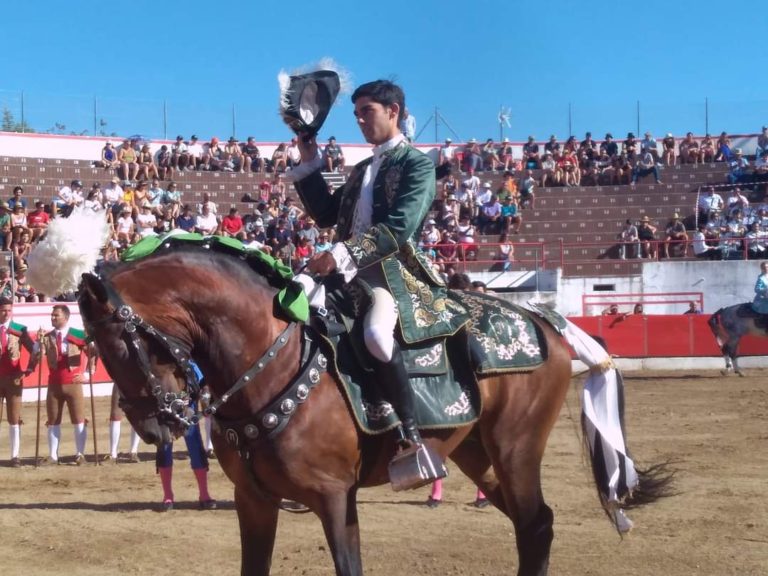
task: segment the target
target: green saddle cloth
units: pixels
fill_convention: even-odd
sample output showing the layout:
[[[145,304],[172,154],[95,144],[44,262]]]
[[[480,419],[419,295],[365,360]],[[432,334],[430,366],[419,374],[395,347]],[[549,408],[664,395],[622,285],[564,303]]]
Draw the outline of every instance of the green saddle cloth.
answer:
[[[482,407],[476,378],[490,375],[535,370],[546,358],[545,338],[531,318],[531,312],[489,295],[476,292],[449,291],[447,296],[468,309],[471,319],[465,328],[456,335],[409,344],[401,343],[405,364],[416,398],[416,417],[421,429],[444,429],[469,425],[477,420]],[[391,405],[380,396],[375,372],[362,365],[367,354],[363,349],[360,329],[356,324],[349,332],[333,338],[324,337],[330,349],[329,368],[341,384],[359,429],[368,434],[379,434],[395,428],[400,420]]]

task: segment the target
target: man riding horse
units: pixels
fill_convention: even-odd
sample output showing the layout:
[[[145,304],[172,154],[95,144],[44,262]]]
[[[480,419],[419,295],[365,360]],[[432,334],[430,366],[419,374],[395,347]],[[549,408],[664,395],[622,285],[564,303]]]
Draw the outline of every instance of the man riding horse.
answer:
[[[308,271],[321,277],[338,271],[346,281],[361,280],[371,288],[373,303],[364,318],[364,342],[374,361],[379,383],[401,419],[403,440],[414,446],[423,447],[415,416],[414,396],[394,332],[399,319],[404,336],[410,326],[435,331],[462,311],[445,309],[445,298],[434,297],[435,291],[444,291],[444,283],[414,250],[414,243],[435,196],[435,171],[432,160],[411,146],[398,127],[405,108],[405,98],[402,89],[391,81],[379,80],[361,85],[352,95],[357,123],[366,141],[374,145],[372,156],[354,167],[345,185],[331,194],[321,174],[322,163],[314,137],[299,139],[302,162],[292,173],[295,186],[308,211],[322,228],[337,225],[337,242],[330,251],[318,254],[308,262]],[[436,455],[436,468],[442,471],[441,463]]]

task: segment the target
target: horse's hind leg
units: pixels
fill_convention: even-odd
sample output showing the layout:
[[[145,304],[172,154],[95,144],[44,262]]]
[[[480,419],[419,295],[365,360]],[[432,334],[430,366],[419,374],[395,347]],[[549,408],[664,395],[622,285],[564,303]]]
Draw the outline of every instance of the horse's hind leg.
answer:
[[[270,572],[271,562],[273,551],[279,510],[277,502],[257,497],[253,492],[236,486],[235,491],[235,503],[240,527],[241,549],[241,574],[251,576],[268,576]]]

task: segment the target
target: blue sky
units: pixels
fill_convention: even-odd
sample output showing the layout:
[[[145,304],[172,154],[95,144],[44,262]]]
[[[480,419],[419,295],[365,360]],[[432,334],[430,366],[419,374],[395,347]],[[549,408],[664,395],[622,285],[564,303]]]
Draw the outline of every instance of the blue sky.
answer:
[[[511,108],[511,127],[504,126],[504,136],[521,141],[531,134],[543,140],[553,133],[563,140],[570,130],[580,138],[589,129],[599,138],[610,130],[616,138],[638,129],[638,100],[641,132],[705,132],[705,97],[709,102],[709,132],[751,133],[768,123],[768,74],[764,71],[768,15],[762,3],[747,1],[731,4],[709,1],[580,2],[565,0],[532,3],[512,0],[411,1],[259,2],[225,3],[134,0],[130,3],[42,0],[7,3],[3,9],[3,49],[0,53],[0,106],[9,108],[19,120],[23,90],[25,120],[39,132],[63,123],[68,132],[94,134],[94,117],[107,123],[102,129],[124,135],[139,133],[154,138],[197,135],[203,138],[231,136],[234,112],[237,138],[253,135],[260,141],[284,141],[291,135],[277,115],[277,73],[330,56],[351,71],[355,84],[379,78],[393,78],[403,86],[423,143],[437,139],[500,138],[499,106]],[[335,135],[340,142],[362,143],[347,95],[334,107],[320,137]],[[435,107],[445,122],[434,123]]]

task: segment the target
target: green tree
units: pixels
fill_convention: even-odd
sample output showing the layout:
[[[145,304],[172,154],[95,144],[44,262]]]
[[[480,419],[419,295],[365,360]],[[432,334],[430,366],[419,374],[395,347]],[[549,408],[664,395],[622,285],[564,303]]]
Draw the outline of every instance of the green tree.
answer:
[[[17,122],[12,112],[5,106],[2,113],[2,121],[0,125],[0,130],[7,132],[12,132],[33,133],[36,131],[28,125],[25,121]]]

